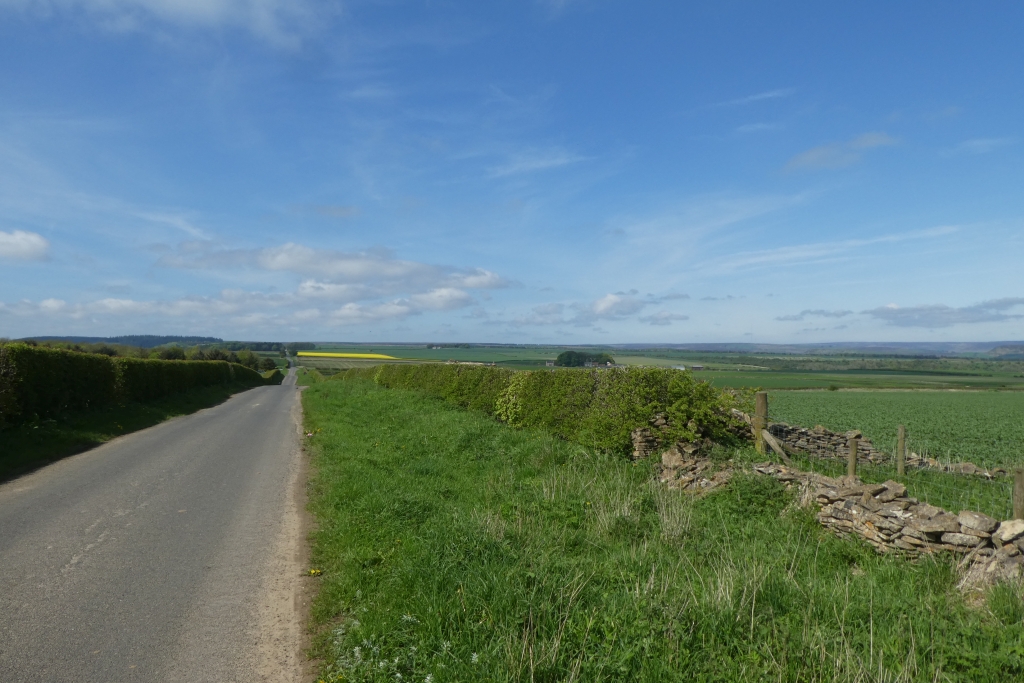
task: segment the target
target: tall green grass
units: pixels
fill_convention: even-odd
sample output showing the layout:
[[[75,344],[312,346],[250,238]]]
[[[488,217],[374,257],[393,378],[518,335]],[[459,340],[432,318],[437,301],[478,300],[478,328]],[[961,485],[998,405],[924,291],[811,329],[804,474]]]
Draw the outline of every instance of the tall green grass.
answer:
[[[303,393],[308,447],[316,464],[310,506],[317,519],[312,561],[323,573],[312,616],[318,632],[313,653],[322,659],[324,681],[1007,681],[1024,679],[1024,615],[1019,588],[1004,586],[973,607],[956,590],[956,569],[943,558],[911,562],[876,554],[866,545],[826,535],[809,511],[794,509],[789,495],[775,480],[738,476],[728,488],[698,499],[657,485],[648,466],[594,453],[538,430],[518,430],[409,390],[383,390],[366,381],[318,383]],[[751,458],[749,451],[718,452],[719,457]]]

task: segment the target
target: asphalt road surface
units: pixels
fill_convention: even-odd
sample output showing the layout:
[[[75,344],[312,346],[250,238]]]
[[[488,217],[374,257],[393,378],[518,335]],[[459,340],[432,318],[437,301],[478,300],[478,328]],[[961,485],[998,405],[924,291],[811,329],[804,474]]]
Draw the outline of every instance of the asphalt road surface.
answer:
[[[299,400],[293,369],[283,385],[256,388],[236,395],[223,404],[134,433],[0,486],[0,679],[3,683],[159,681],[205,682],[302,680],[304,512]]]

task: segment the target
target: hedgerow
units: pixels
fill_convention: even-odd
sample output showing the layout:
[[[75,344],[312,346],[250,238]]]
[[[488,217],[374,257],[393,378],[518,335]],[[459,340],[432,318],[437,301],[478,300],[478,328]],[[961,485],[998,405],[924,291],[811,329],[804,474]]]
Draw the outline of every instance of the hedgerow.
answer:
[[[515,427],[536,427],[602,451],[627,453],[631,445],[630,434],[635,428],[647,426],[654,415],[665,414],[670,426],[665,438],[672,441],[709,437],[715,441],[728,443],[734,438],[729,430],[733,397],[716,389],[706,382],[694,380],[690,373],[672,369],[650,368],[618,368],[594,370],[516,371],[496,367],[435,364],[406,365],[386,364],[373,368],[348,370],[335,376],[340,380],[363,378],[389,388],[417,389],[465,408],[484,412]]]
[[[194,388],[235,382],[255,387],[266,382],[259,373],[239,365],[220,361],[170,361],[115,357],[14,343],[0,345],[0,427],[36,418],[45,418],[70,410],[88,410],[121,401],[145,401]]]

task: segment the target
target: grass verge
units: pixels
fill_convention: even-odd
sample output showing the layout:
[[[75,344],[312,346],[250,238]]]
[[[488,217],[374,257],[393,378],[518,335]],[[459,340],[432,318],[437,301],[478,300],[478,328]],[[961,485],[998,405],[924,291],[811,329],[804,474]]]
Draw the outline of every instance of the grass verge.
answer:
[[[511,429],[479,414],[462,411],[420,394],[355,382],[319,382],[303,393],[307,439],[315,467],[310,506],[318,521],[312,557],[322,583],[311,614],[318,632],[313,653],[322,660],[324,681],[1006,681],[1024,677],[1024,609],[1018,587],[1001,587],[979,606],[970,606],[955,588],[957,573],[948,560],[928,558],[915,563],[876,554],[864,544],[826,535],[808,511],[793,509],[782,485],[768,478],[738,477],[727,489],[696,499],[653,483],[649,465],[596,455],[537,431]]]
[[[58,417],[15,426],[0,431],[0,482],[71,455],[87,450],[119,436],[149,427],[176,416],[189,414],[225,401],[234,394],[252,388],[247,385],[216,385],[191,390],[145,403],[132,402],[91,411],[67,413]]]

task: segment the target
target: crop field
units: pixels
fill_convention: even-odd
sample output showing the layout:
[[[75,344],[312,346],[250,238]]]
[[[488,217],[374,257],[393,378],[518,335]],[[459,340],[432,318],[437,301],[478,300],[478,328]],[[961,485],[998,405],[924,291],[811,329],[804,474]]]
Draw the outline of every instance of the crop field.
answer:
[[[881,450],[894,450],[897,426],[902,423],[907,427],[908,449],[944,461],[969,461],[984,467],[1022,465],[1024,459],[1024,392],[939,391],[772,391],[769,395],[769,414],[771,419],[808,427],[819,424],[836,431],[859,429]]]
[[[618,364],[629,366],[673,367],[701,365],[705,368],[694,375],[722,388],[801,389],[858,388],[974,389],[1024,389],[1024,363],[960,358],[941,359],[871,358],[852,358],[844,356],[759,356],[742,354],[706,353],[660,349],[642,350],[601,347],[574,348],[578,350],[610,353]],[[317,353],[383,354],[409,361],[449,361],[491,363],[508,368],[528,370],[542,369],[568,347],[473,345],[430,348],[426,345],[373,345],[319,344]],[[358,366],[339,364],[312,365],[308,357],[302,357],[302,364],[320,368],[324,372]]]

